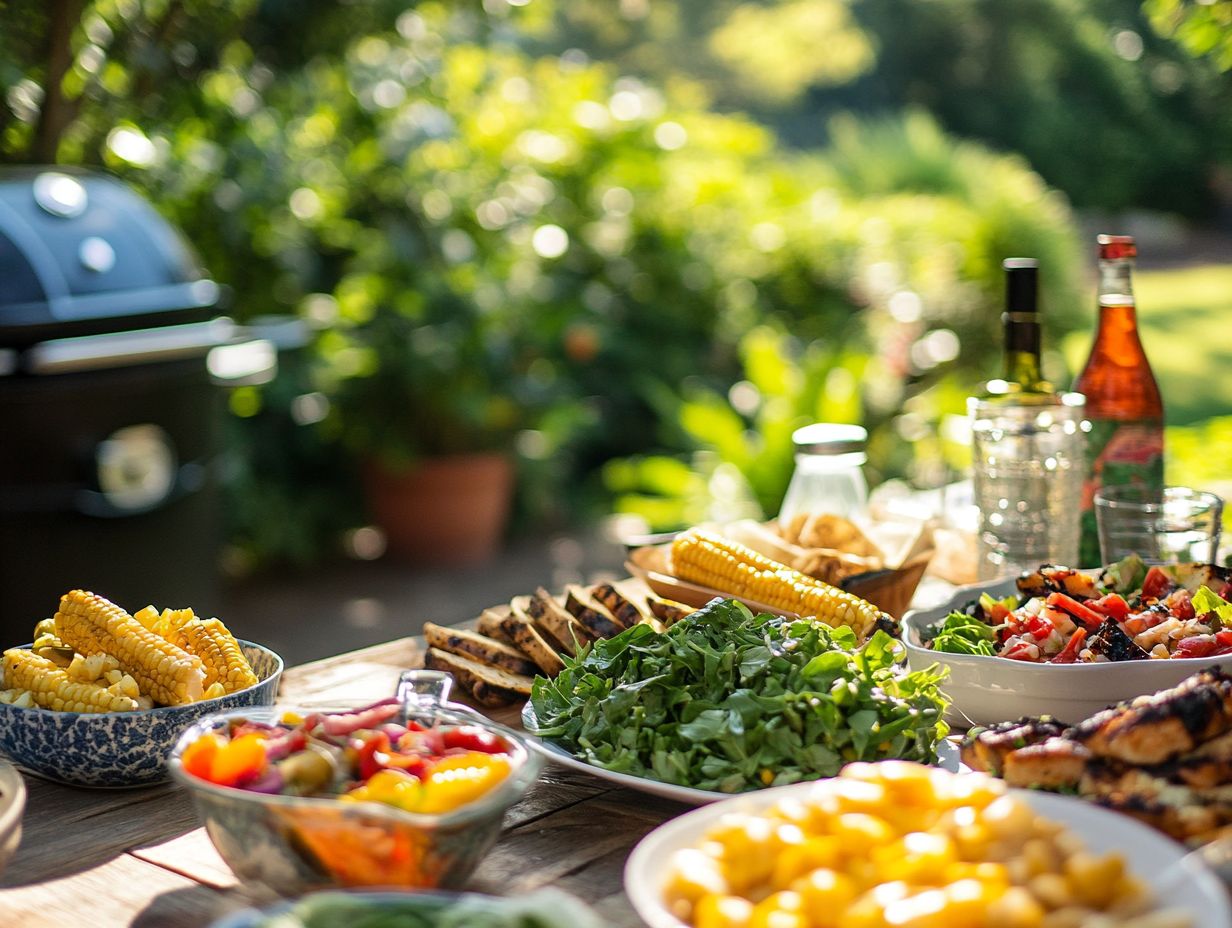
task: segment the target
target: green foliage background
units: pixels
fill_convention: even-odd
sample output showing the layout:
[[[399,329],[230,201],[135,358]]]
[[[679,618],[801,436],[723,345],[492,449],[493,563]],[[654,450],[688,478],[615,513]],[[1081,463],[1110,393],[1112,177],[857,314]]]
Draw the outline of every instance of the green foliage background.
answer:
[[[313,559],[362,518],[353,464],[499,447],[519,456],[521,525],[544,526],[625,507],[660,527],[692,519],[724,499],[773,513],[791,472],[790,431],[809,420],[861,421],[871,429],[871,476],[935,476],[951,464],[936,427],[998,363],[1000,260],[1016,253],[1042,258],[1049,343],[1059,344],[1086,298],[1069,199],[1110,208],[1159,200],[1201,213],[1187,197],[1227,153],[1226,81],[1142,30],[1147,63],[1135,68],[1109,44],[1117,23],[1143,24],[1135,4],[990,3],[799,0],[739,6],[731,2],[418,3],[267,0],[9,0],[0,3],[0,159],[99,165],[138,185],[198,248],[214,277],[230,286],[237,318],[289,312],[308,322],[314,337],[272,386],[234,393],[233,446],[241,452],[231,490],[233,539],[249,563]],[[1182,70],[1182,89],[1164,94],[1148,77],[1166,63]],[[1045,362],[1059,383],[1069,378],[1060,353]],[[1056,106],[1077,84],[1086,89],[1076,107]]]

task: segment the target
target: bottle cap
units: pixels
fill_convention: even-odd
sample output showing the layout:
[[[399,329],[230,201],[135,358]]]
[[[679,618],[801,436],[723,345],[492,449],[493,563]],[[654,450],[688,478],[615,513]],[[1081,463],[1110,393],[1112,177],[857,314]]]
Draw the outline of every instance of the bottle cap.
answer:
[[[1136,246],[1133,236],[1099,234],[1097,238],[1099,249],[1099,259],[1104,260],[1131,259],[1136,257]]]
[[[1037,313],[1037,288],[1039,261],[1031,258],[1009,258],[1003,261],[1003,267],[1006,273],[1006,298],[1005,305],[1007,313]]]
[[[797,452],[806,454],[831,455],[864,452],[867,439],[867,432],[863,427],[855,425],[830,423],[815,423],[793,431],[792,439]]]

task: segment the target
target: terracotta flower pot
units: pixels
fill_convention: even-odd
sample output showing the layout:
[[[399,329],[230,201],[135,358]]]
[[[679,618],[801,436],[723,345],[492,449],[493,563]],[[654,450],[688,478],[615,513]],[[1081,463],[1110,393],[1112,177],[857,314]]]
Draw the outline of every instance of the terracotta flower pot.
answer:
[[[509,512],[513,487],[513,465],[508,457],[494,452],[423,459],[404,471],[395,471],[372,459],[363,463],[363,480],[369,509],[376,523],[386,532],[390,554],[411,565],[458,566],[482,563],[497,553]]]

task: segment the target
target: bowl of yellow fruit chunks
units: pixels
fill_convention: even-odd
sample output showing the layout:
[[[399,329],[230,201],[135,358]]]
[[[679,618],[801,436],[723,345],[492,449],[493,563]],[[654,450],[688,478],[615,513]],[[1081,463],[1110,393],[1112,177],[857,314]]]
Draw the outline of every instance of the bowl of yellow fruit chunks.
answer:
[[[95,593],[75,589],[62,597],[54,616],[36,625],[34,643],[8,649],[0,657],[0,752],[29,772],[55,781],[89,787],[136,787],[168,780],[166,758],[181,732],[201,718],[227,709],[272,705],[284,663],[279,656],[263,646],[235,638],[219,619],[198,617],[191,609],[161,609],[148,606],[132,614]]]
[[[664,823],[640,842],[625,865],[625,886],[633,907],[650,928],[751,928],[758,925],[791,928],[953,928],[983,926],[991,928],[1231,928],[1232,904],[1215,874],[1186,854],[1187,849],[1132,818],[1063,795],[1008,790],[1003,783],[978,772],[954,773],[905,761],[848,764],[838,777],[778,787],[712,804]]]

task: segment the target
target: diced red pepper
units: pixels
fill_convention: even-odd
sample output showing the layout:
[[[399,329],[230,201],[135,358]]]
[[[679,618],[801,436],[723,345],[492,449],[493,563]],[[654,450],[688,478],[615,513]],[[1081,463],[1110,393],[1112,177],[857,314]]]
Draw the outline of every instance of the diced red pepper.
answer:
[[[1047,605],[1060,609],[1076,620],[1080,624],[1091,630],[1098,628],[1104,620],[1104,616],[1075,599],[1063,593],[1055,592],[1049,595],[1046,601]]]
[[[1167,604],[1172,615],[1179,619],[1185,620],[1194,618],[1196,613],[1192,603],[1192,595],[1188,589],[1178,589],[1167,597]]]
[[[490,754],[508,753],[509,747],[496,735],[479,726],[461,726],[455,728],[447,729],[443,734],[443,742],[446,749],[459,749]]]
[[[1086,603],[1091,609],[1120,621],[1126,620],[1130,613],[1130,607],[1124,598],[1118,594],[1112,593],[1100,598]]]
[[[1154,566],[1149,569],[1143,582],[1141,593],[1143,599],[1159,599],[1174,586],[1173,581],[1161,568]]]
[[[381,731],[372,735],[363,742],[358,749],[356,763],[360,780],[366,781],[386,766],[385,759],[391,748],[388,736]]]
[[[1063,649],[1051,659],[1051,663],[1063,664],[1076,662],[1082,645],[1088,633],[1086,628],[1079,626],[1071,636]]]
[[[1215,635],[1197,635],[1181,639],[1177,646],[1173,656],[1179,658],[1192,658],[1209,656],[1215,653],[1218,643]]]
[[[1042,641],[1050,635],[1055,627],[1054,623],[1048,619],[1038,615],[1032,615],[1024,623],[1024,632],[1038,641]]]
[[[987,611],[989,618],[993,624],[1000,624],[1006,621],[1011,614],[1010,609],[1000,602],[995,602]]]
[[[1010,659],[1028,661],[1034,661],[1038,660],[1038,648],[1026,642],[1019,642],[1010,648],[1000,656]],[[1037,653],[1033,655],[1030,650],[1034,647]]]

